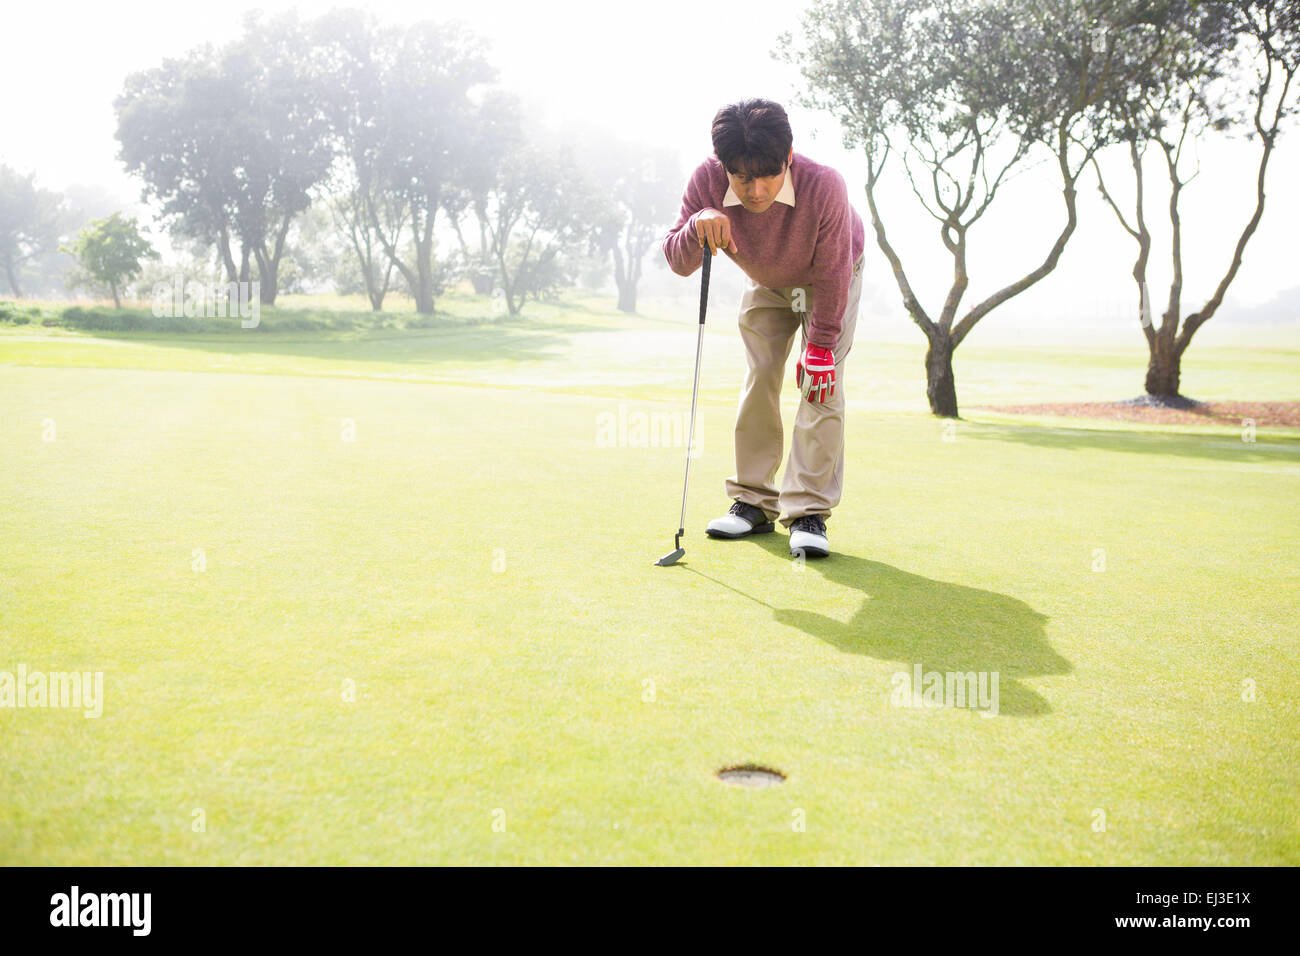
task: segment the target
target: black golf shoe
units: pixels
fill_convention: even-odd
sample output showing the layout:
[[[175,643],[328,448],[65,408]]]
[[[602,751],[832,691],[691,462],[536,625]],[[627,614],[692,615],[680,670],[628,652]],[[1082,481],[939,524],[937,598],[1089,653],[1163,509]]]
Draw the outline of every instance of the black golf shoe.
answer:
[[[732,539],[744,537],[753,534],[774,532],[774,523],[768,520],[764,511],[758,507],[736,500],[727,515],[713,520],[707,525],[706,532],[711,537]]]
[[[817,557],[828,557],[829,549],[824,518],[820,515],[805,515],[794,520],[790,528],[790,554],[795,557],[802,555]]]

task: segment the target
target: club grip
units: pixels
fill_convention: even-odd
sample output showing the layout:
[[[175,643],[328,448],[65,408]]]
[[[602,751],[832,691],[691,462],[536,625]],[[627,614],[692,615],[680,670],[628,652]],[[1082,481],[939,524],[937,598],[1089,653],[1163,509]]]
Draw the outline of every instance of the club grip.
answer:
[[[703,248],[701,291],[699,324],[704,326],[707,304],[712,254],[706,242]]]

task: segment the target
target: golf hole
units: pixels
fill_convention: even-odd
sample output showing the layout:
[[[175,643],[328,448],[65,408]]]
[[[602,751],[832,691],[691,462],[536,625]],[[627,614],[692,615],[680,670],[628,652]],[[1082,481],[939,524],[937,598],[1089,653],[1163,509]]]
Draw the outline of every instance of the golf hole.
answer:
[[[779,785],[785,781],[785,775],[775,770],[751,764],[747,764],[725,768],[718,771],[716,775],[720,781],[732,786],[751,788],[764,788]]]

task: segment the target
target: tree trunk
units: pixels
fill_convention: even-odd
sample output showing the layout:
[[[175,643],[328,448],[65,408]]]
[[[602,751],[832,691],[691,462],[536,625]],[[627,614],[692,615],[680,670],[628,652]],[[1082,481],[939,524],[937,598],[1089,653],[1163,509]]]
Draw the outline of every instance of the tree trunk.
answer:
[[[376,276],[374,248],[368,230],[362,228],[359,216],[348,221],[348,234],[360,268],[368,297],[373,311],[377,312],[382,311],[382,303],[387,291],[393,267],[391,259],[387,264],[382,289]]]
[[[228,282],[234,282],[240,280],[240,274],[236,268],[231,250],[229,231],[223,226],[218,233],[218,248],[222,262],[225,268]]]
[[[612,247],[612,253],[615,270],[615,279],[619,294],[617,308],[626,313],[635,313],[636,293],[635,283],[625,268],[623,253],[616,239]]]
[[[937,332],[931,339],[926,355],[927,396],[932,413],[939,416],[957,418],[958,411],[952,362],[954,347],[950,336],[942,332]]]
[[[119,310],[121,309],[120,297],[116,283],[110,283],[110,288],[114,302],[115,308]]]
[[[12,292],[15,298],[19,299],[23,299],[23,294],[19,285],[16,268],[11,258],[6,257],[6,277]]]
[[[418,313],[422,315],[434,315],[432,244],[431,232],[421,237],[417,231],[415,245],[416,267],[414,276],[407,276]],[[413,278],[414,282],[409,281]]]
[[[258,266],[259,292],[260,304],[274,306],[276,297],[278,281],[278,260],[267,255],[264,249],[260,247],[255,250],[256,259]]]
[[[513,284],[506,281],[503,285],[504,295],[507,306],[507,314],[512,317],[519,315],[521,311],[524,299],[526,298],[526,292],[517,297],[514,292]]]
[[[413,290],[417,313],[424,315],[434,315],[434,298],[432,288],[431,264],[421,251],[418,255],[417,263],[418,283]]]
[[[273,248],[269,251],[263,238],[252,248],[258,267],[260,303],[264,305],[274,306],[278,291],[278,269],[282,259],[287,235],[293,216],[285,215],[277,234]]]
[[[626,281],[620,285],[617,309],[625,313],[632,314],[636,312],[636,286],[634,282]]]
[[[259,264],[259,292],[261,304],[273,306],[277,297],[278,274],[278,262],[270,261],[264,267]]]
[[[394,264],[390,259],[385,266],[383,283],[379,289],[376,297],[372,298],[375,311],[382,311],[382,305],[387,293],[391,288]]]
[[[1150,357],[1145,383],[1145,389],[1148,394],[1158,397],[1178,397],[1180,385],[1181,352],[1169,336],[1158,334],[1151,341],[1149,348]]]
[[[424,315],[434,315],[434,264],[433,257],[434,241],[433,232],[436,215],[439,205],[439,193],[434,189],[425,196],[426,217],[421,228],[418,209],[413,206],[412,217],[412,233],[415,243],[417,285],[413,290],[417,313]]]
[[[374,312],[382,311],[382,303],[385,294],[379,287],[378,283],[373,273],[372,263],[369,257],[361,254],[357,245],[359,261],[368,297]]]
[[[378,283],[371,273],[371,269],[368,264],[364,269],[364,275],[367,288],[367,294],[374,312],[381,312],[383,302],[390,282],[392,266],[390,262],[388,266],[388,272],[382,285]]]

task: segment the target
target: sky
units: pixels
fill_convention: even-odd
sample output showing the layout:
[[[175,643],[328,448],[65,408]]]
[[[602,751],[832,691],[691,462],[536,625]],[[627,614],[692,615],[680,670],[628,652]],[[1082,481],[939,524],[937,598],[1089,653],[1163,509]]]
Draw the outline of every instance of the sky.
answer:
[[[868,262],[864,305],[886,321],[908,326],[888,264],[875,246],[864,196],[864,160],[843,147],[835,118],[798,107],[794,94],[803,84],[797,69],[770,56],[782,30],[798,31],[804,2],[751,0],[742,6],[663,0],[650,4],[551,0],[546,3],[493,0],[413,3],[382,0],[364,5],[385,23],[406,23],[421,19],[461,19],[488,39],[501,84],[519,93],[544,122],[604,125],[619,136],[676,149],[684,175],[710,152],[709,123],[718,106],[749,96],[765,96],[785,104],[795,130],[795,150],[841,171],[866,225]],[[0,161],[35,176],[45,188],[100,185],[129,203],[138,198],[140,186],[119,167],[112,102],[127,76],[209,41],[219,44],[238,36],[244,11],[260,8],[270,14],[293,6],[306,18],[347,3],[123,0],[115,3],[10,4],[2,16],[8,41],[0,66],[0,83],[9,93]],[[1011,328],[1045,321],[1132,323],[1135,294],[1130,275],[1134,246],[1099,198],[1090,172],[1080,186],[1080,224],[1055,273],[987,318]],[[1228,264],[1232,243],[1252,210],[1257,143],[1216,141],[1196,144],[1202,172],[1185,192],[1185,254],[1189,303],[1207,296]],[[1064,220],[1059,183],[1046,164],[1022,173],[969,236],[972,283],[967,303],[991,292],[1038,264]],[[1295,241],[1289,224],[1300,211],[1300,132],[1294,125],[1273,157],[1265,214],[1225,308],[1245,310],[1288,292],[1300,299]],[[951,263],[930,220],[895,166],[880,199],[883,217],[925,305],[936,313],[951,279]],[[1169,281],[1163,233],[1158,233],[1151,278],[1158,312]],[[1122,184],[1126,158],[1117,154],[1104,165]],[[1148,218],[1159,223],[1164,211],[1157,200],[1148,206]]]

